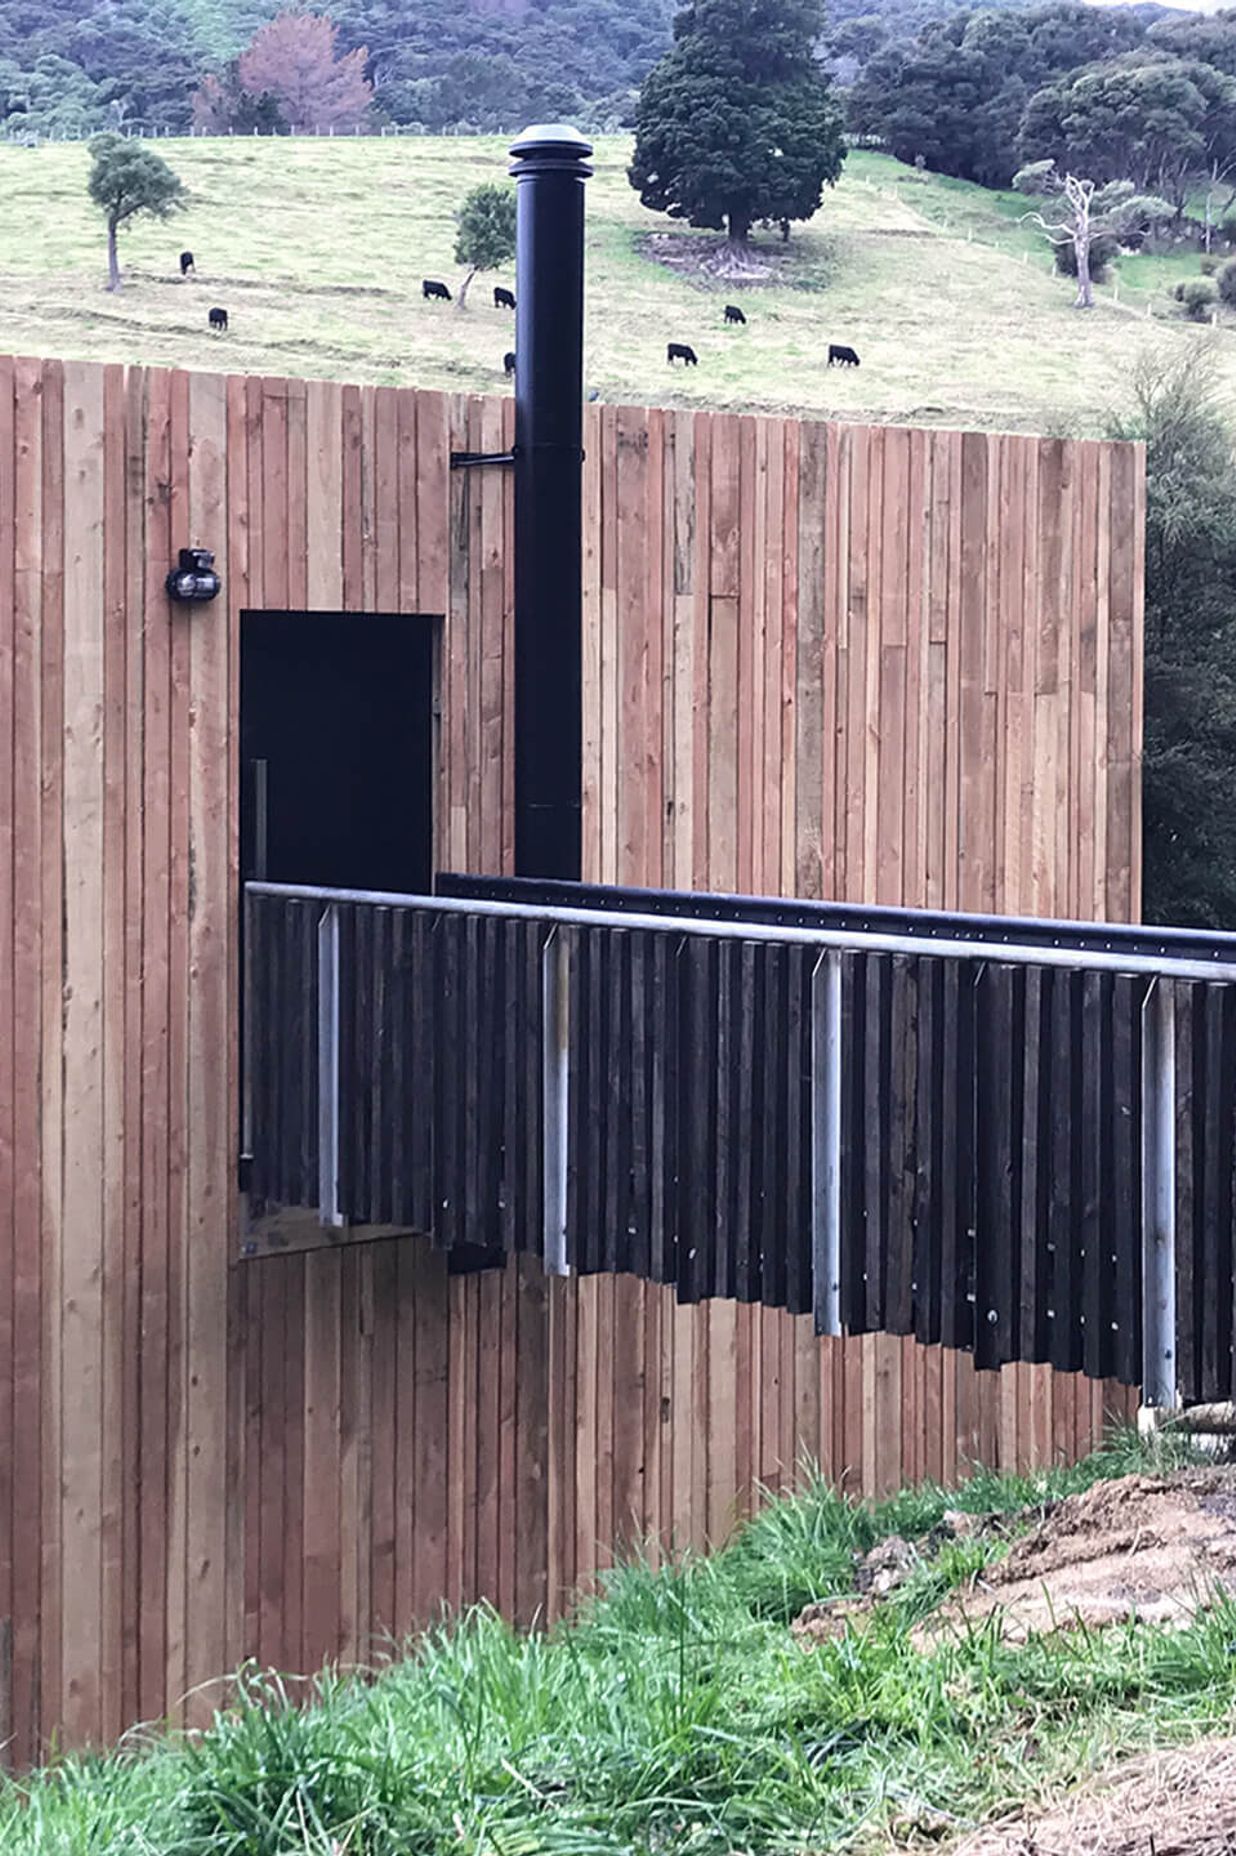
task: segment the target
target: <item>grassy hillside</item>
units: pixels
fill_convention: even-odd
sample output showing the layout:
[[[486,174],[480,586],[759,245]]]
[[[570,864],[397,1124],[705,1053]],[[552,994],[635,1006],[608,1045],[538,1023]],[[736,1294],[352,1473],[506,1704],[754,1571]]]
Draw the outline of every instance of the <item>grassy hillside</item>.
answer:
[[[917,173],[876,155],[856,154],[817,218],[784,248],[775,236],[760,240],[761,276],[725,283],[697,265],[716,242],[643,211],[625,178],[626,143],[617,137],[602,143],[589,196],[589,383],[606,399],[799,410],[831,415],[1045,429],[1096,429],[1141,347],[1207,339],[1171,315],[1165,288],[1174,275],[1196,271],[1196,258],[1124,260],[1117,302],[1109,286],[1092,316],[1072,312],[1070,285],[1052,276],[1042,243],[1019,219],[1022,201]],[[453,210],[471,185],[506,171],[502,138],[168,141],[159,145],[192,191],[192,209],[178,222],[137,226],[123,240],[128,286],[119,298],[106,295],[102,228],[84,196],[87,157],[80,145],[0,146],[0,347],[7,350],[506,392],[501,356],[513,343],[512,318],[490,308],[489,279],[479,279],[466,312],[421,302],[421,277],[455,279]],[[825,368],[828,341],[851,342],[863,358],[859,371]],[[691,341],[701,362],[690,374],[666,366],[666,341]],[[1218,332],[1224,374],[1236,383],[1236,331]],[[197,253],[199,277],[182,284],[174,260],[183,244]],[[205,313],[216,302],[230,311],[228,337],[210,336]],[[727,299],[744,305],[749,326],[727,331],[721,313]]]
[[[554,1856],[775,1856],[798,1851],[867,1853],[953,1848],[952,1835],[1134,1750],[1186,1745],[1201,1734],[1232,1731],[1236,1698],[1232,1601],[1163,1626],[1135,1621],[1009,1641],[992,1625],[949,1629],[926,1650],[914,1627],[1010,1550],[1059,1498],[1143,1463],[1137,1450],[1123,1447],[1083,1465],[1022,1480],[977,1476],[951,1503],[975,1519],[959,1530],[941,1491],[907,1492],[873,1510],[850,1504],[820,1480],[769,1508],[720,1555],[658,1570],[635,1564],[611,1575],[607,1595],[553,1635],[517,1636],[485,1609],[395,1655],[369,1684],[330,1671],[309,1687],[249,1672],[232,1706],[199,1738],[135,1736],[117,1754],[64,1762],[22,1784],[0,1780],[0,1838],[14,1856]],[[887,1554],[908,1568],[904,1583],[852,1625],[805,1647],[789,1627],[802,1605],[851,1592],[869,1548],[895,1534]],[[1184,1850],[1159,1820],[1160,1848]]]

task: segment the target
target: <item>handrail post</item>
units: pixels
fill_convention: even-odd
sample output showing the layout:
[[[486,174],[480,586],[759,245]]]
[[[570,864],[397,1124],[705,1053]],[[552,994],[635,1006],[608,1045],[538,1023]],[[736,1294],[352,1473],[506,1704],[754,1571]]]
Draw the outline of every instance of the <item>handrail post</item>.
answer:
[[[541,962],[543,1119],[542,1130],[543,1174],[543,1265],[547,1274],[565,1276],[570,1274],[567,1250],[567,1211],[569,1076],[569,945],[567,937],[555,928],[544,945]]]
[[[841,1087],[842,1083],[841,1020],[841,953],[833,949],[820,956],[811,975],[811,1134],[813,1311],[816,1334],[834,1336],[841,1334]]]
[[[340,1100],[339,1096],[340,947],[338,906],[332,904],[325,909],[318,926],[318,1119],[319,1141],[319,1224],[328,1227],[340,1227],[345,1222],[339,1205]]]
[[[246,1168],[253,1158],[253,1085],[252,1078],[254,1041],[253,1010],[254,989],[253,976],[253,925],[255,910],[255,899],[246,885],[243,893],[242,914],[243,967],[242,980],[241,1035],[241,1165]]]
[[[1175,992],[1173,982],[1160,976],[1152,982],[1142,1005],[1142,1297],[1143,1319],[1142,1356],[1142,1404],[1149,1411],[1172,1409],[1178,1404],[1176,1361],[1176,1081]]]

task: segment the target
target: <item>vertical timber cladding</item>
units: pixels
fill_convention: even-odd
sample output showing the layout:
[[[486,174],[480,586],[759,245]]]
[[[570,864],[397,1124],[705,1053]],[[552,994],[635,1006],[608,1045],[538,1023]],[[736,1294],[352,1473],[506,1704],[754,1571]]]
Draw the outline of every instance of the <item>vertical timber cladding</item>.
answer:
[[[510,871],[513,850],[510,482],[495,469],[448,473],[449,450],[503,451],[511,440],[510,404],[380,388],[0,359],[0,740],[0,950],[1,1424],[12,1442],[0,1488],[0,1737],[16,1763],[159,1716],[250,1653],[287,1669],[367,1656],[378,1631],[404,1632],[440,1604],[486,1594],[517,1616],[554,1606],[625,1537],[713,1538],[806,1452],[854,1489],[955,1473],[971,1458],[1022,1464],[1086,1448],[1103,1418],[1105,1390],[1037,1365],[977,1374],[970,1359],[899,1336],[817,1342],[809,1319],[724,1300],[680,1308],[668,1288],[623,1277],[547,1283],[525,1256],[500,1273],[451,1278],[421,1242],[374,1244],[235,1264],[238,618],[245,607],[445,614],[439,642],[437,862],[460,870]],[[1129,916],[1139,882],[1141,459],[1131,447],[591,406],[585,482],[585,876],[593,879],[1058,914]],[[162,583],[177,547],[214,548],[226,592],[213,608],[169,608]],[[1180,1069],[1210,1061],[1216,1034],[1199,1009]],[[1197,1349],[1217,1346],[1199,1311]]]

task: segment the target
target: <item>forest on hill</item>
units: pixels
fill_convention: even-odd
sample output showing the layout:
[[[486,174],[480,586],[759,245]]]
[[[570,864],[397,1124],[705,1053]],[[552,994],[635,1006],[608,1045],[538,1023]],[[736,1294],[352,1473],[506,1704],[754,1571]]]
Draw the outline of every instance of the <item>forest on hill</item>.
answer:
[[[669,41],[672,0],[328,0],[319,9],[336,23],[339,54],[362,50],[375,119],[437,130],[454,125],[507,129],[535,116],[570,114],[599,125],[622,114],[643,77]],[[205,75],[225,78],[261,26],[280,12],[280,0],[0,0],[0,119],[43,135],[75,134],[128,124],[148,131],[185,132],[193,122],[195,96]]]
[[[1236,165],[1236,108],[1230,81],[1236,72],[1236,10],[1210,15],[1167,13],[1153,8],[1074,6],[1047,3],[994,13],[982,7],[927,21],[912,42],[887,43],[870,56],[848,94],[848,126],[904,160],[991,187],[1008,186],[1021,163],[1046,157],[1100,181],[1133,180],[1141,191],[1171,192],[1163,178],[1177,169],[1219,180]]]
[[[520,127],[530,119],[567,116],[597,131],[627,126],[639,84],[670,42],[675,0],[322,0],[317,9],[336,23],[338,55],[363,51],[371,120],[439,132],[452,127],[499,131]],[[236,61],[287,0],[0,0],[0,117],[11,134],[78,135],[118,125],[175,134],[191,127],[199,87],[208,75],[236,94]],[[853,83],[873,55],[911,44],[925,28],[965,13],[965,0],[831,0],[819,55],[842,84]],[[239,128],[293,126],[269,110],[235,120]],[[1024,0],[988,0],[985,11],[1018,7]]]

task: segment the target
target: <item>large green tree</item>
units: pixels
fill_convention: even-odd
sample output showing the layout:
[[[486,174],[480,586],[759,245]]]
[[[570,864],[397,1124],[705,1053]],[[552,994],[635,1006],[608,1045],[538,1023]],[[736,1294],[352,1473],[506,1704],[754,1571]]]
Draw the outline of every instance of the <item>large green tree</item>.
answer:
[[[1236,930],[1236,445],[1230,419],[1224,414],[1213,343],[1205,337],[1162,358],[1145,357],[1134,373],[1132,412],[1116,427],[1116,435],[1143,441],[1147,449],[1143,914],[1150,921]]]
[[[814,49],[823,21],[822,0],[690,0],[674,21],[675,46],[651,71],[642,88],[636,113],[636,145],[629,175],[644,205],[699,226],[726,230],[731,243],[742,245],[756,220],[791,221],[809,218],[820,206],[824,187],[836,183],[845,157],[841,113]]]
[[[110,132],[95,137],[88,145],[92,163],[88,181],[89,197],[105,216],[108,243],[109,291],[121,288],[118,248],[118,228],[143,215],[164,219],[187,205],[187,194],[182,182],[163,158],[140,142]]]

